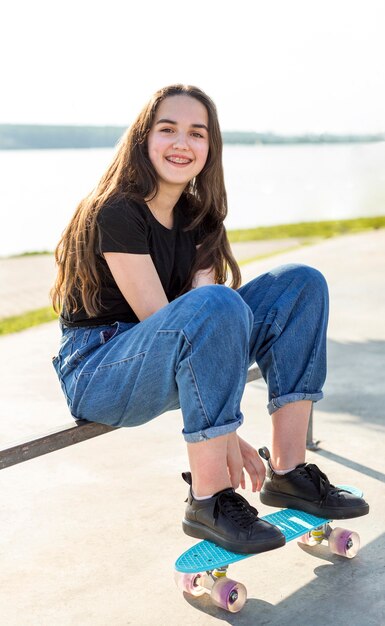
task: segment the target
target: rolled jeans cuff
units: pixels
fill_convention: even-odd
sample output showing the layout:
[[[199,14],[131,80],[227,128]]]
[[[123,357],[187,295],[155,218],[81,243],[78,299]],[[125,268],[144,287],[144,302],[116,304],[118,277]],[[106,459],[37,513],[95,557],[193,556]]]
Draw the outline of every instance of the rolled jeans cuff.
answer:
[[[191,433],[186,433],[184,429],[182,433],[186,442],[189,443],[195,443],[211,439],[231,433],[235,431],[243,424],[244,418],[242,414],[240,414],[240,418],[235,421],[225,424],[221,426],[215,426],[202,430]]]
[[[269,414],[272,415],[273,413],[287,404],[299,401],[308,400],[315,402],[321,400],[324,396],[323,392],[308,394],[310,393],[293,393],[280,396],[281,397],[274,398],[269,402],[267,406]]]

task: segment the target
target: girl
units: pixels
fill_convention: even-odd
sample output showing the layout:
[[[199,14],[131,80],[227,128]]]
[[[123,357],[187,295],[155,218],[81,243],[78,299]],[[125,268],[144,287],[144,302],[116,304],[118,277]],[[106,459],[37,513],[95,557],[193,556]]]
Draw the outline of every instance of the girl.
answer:
[[[209,539],[235,552],[260,552],[284,545],[284,537],[277,528],[259,519],[257,511],[234,490],[244,483],[244,469],[250,475],[253,491],[261,490],[261,501],[276,506],[291,506],[334,519],[367,514],[368,506],[363,500],[333,487],[317,466],[305,464],[305,442],[311,403],[321,399],[326,367],[327,286],[320,272],[305,266],[283,266],[240,287],[240,272],[230,248],[223,223],[227,213],[221,154],[223,145],[215,106],[208,96],[195,86],[175,85],[158,90],[122,139],[115,158],[95,189],[80,203],[57,248],[58,275],[53,291],[53,303],[60,316],[63,340],[54,364],[73,417],[120,426],[140,425],[171,409],[181,408],[191,472],[184,475],[190,487],[183,529],[190,536]],[[236,434],[243,420],[240,405],[249,365],[257,361],[267,383],[273,424],[272,455],[264,454],[269,466],[266,479],[264,465],[256,450]],[[230,269],[231,286],[224,286]]]

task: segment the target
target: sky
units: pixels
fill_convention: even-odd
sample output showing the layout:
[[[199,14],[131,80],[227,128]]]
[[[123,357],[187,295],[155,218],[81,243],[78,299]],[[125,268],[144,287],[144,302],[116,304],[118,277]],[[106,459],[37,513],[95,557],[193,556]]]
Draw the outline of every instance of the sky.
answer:
[[[92,0],[14,0],[2,4],[0,15],[2,30],[0,41],[1,79],[0,123],[129,125],[155,90],[163,86],[177,82],[195,84],[207,92],[217,105],[222,129],[289,133],[306,132],[385,132],[385,2],[380,0]]]

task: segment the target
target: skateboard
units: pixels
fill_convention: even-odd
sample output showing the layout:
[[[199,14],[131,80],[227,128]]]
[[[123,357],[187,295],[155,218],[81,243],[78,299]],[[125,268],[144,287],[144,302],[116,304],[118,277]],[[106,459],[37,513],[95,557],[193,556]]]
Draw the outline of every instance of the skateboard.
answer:
[[[239,554],[226,550],[207,540],[203,540],[191,547],[178,558],[175,564],[175,582],[180,590],[194,596],[200,596],[205,593],[210,594],[212,603],[217,606],[233,613],[240,611],[243,607],[247,598],[246,587],[241,583],[227,577],[227,570],[230,564],[255,556],[255,554]],[[323,540],[327,540],[332,553],[352,559],[358,552],[360,545],[359,535],[355,532],[342,528],[331,528],[330,523],[333,520],[321,518],[295,509],[284,509],[260,518],[278,527],[284,534],[287,542],[297,539],[301,543],[308,545],[320,544]],[[354,487],[343,485],[338,486],[362,498],[362,492]]]

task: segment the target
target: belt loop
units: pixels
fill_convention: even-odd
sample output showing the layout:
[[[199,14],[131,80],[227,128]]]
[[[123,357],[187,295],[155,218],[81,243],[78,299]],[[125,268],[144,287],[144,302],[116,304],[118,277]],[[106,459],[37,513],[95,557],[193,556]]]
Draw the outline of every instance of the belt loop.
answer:
[[[84,332],[81,344],[81,347],[84,347],[87,343],[89,338],[90,332],[91,334],[91,329],[88,329]]]

